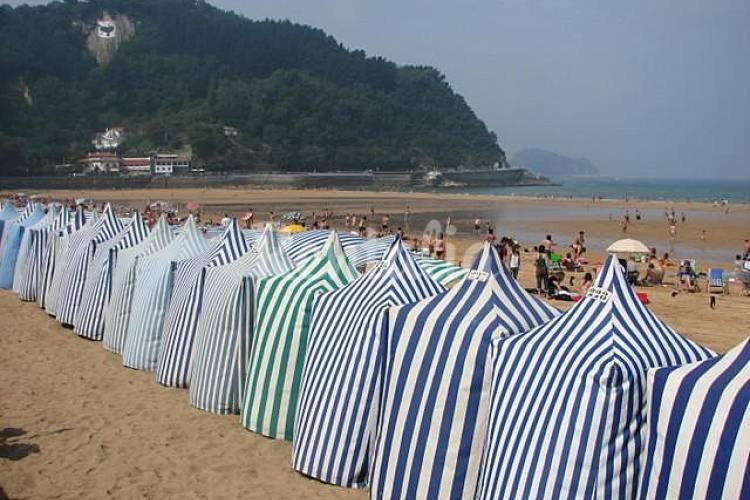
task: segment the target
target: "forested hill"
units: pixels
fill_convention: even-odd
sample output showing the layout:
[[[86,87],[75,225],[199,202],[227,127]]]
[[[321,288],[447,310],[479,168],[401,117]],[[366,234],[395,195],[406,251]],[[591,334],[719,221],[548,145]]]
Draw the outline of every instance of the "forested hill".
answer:
[[[93,0],[83,3],[69,0],[36,7],[0,7],[0,171],[5,174],[42,171],[55,163],[74,160],[89,151],[93,134],[114,126],[124,127],[128,139],[120,148],[124,154],[148,153],[158,148],[191,149],[195,158],[210,169],[295,170],[408,169],[438,163],[441,167],[483,165],[504,161],[505,156],[494,135],[434,67],[400,67],[384,59],[346,48],[321,30],[284,21],[254,21],[197,0]],[[226,134],[224,126],[235,127],[238,135]]]

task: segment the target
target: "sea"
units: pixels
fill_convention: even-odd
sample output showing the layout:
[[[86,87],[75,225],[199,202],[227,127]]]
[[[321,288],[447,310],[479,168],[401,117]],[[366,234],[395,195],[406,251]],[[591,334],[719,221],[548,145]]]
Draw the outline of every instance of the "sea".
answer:
[[[486,194],[566,198],[568,197],[581,198],[601,197],[605,199],[631,199],[665,201],[681,201],[743,203],[750,203],[750,179],[732,180],[692,180],[670,179],[633,179],[602,177],[588,177],[584,178],[571,178],[559,181],[559,185],[549,186],[528,186],[469,188],[455,188],[454,192],[463,192],[473,194]]]

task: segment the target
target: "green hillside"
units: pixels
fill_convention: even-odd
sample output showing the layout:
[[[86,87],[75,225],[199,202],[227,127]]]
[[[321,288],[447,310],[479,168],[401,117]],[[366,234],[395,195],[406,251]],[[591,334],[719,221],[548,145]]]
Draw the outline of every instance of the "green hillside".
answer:
[[[43,172],[53,164],[76,159],[89,150],[94,133],[113,126],[124,126],[128,139],[121,148],[123,153],[144,153],[159,148],[191,148],[196,159],[207,168],[219,170],[320,170],[407,169],[437,162],[440,166],[485,165],[505,160],[496,138],[436,68],[401,66],[358,50],[348,50],[321,30],[284,21],[254,21],[199,1],[177,0],[94,0],[87,2],[57,2],[44,6],[0,7],[0,170],[3,174]],[[101,38],[97,23],[103,19],[113,21],[100,34],[117,36],[112,39]],[[237,136],[226,137],[224,126],[236,127]]]

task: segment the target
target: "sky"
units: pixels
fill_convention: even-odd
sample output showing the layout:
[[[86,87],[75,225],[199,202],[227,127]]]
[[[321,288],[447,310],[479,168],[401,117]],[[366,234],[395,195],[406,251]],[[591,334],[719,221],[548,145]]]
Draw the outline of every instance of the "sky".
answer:
[[[590,158],[605,174],[625,177],[750,179],[747,145],[750,141],[750,9],[749,0],[631,0],[625,3],[596,0],[315,0],[209,0],[212,4],[255,19],[285,19],[322,28],[350,49],[363,49],[370,55],[380,55],[399,64],[433,65],[443,72],[455,91],[463,95],[476,114],[495,132],[508,155],[527,147],[537,147],[570,156]]]

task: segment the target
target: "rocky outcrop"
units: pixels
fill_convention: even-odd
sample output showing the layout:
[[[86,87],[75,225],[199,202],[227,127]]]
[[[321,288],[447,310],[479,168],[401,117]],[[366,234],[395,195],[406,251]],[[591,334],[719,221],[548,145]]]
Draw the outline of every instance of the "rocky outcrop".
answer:
[[[135,24],[128,16],[115,14],[117,15],[111,16],[106,10],[93,26],[87,26],[88,34],[86,42],[87,49],[95,58],[99,65],[103,65],[109,63],[121,44],[131,38],[135,33]]]

